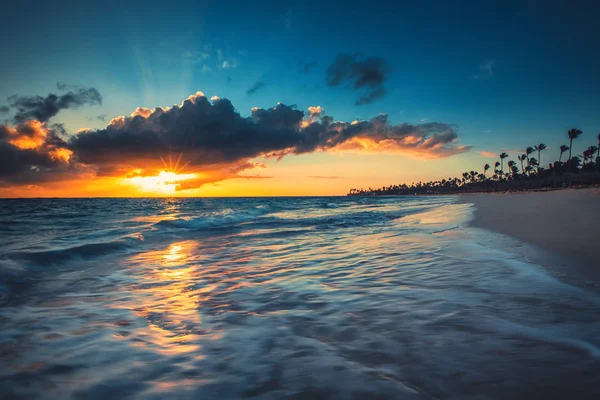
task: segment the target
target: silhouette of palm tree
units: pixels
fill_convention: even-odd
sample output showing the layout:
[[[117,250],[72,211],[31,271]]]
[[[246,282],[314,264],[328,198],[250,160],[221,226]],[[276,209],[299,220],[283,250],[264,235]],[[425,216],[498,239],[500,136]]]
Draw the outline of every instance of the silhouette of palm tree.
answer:
[[[511,161],[508,161],[507,165],[510,169],[512,173],[513,177],[514,178],[517,174],[518,171],[517,170],[516,164],[513,160],[509,160]]]
[[[578,129],[573,128],[568,131],[568,136],[570,141],[569,150],[569,161],[571,160],[572,156],[572,143],[574,139],[575,139],[582,134],[582,131]]]
[[[518,156],[518,160],[520,161],[521,165],[521,172],[523,176],[525,174],[525,170],[523,164],[523,163],[526,159],[526,155],[524,154],[520,155],[522,156]]]
[[[494,177],[495,175],[496,179],[499,179],[498,175],[498,171],[499,172],[497,168],[500,166],[500,162],[496,161],[494,166],[495,168],[494,173],[495,171]]]
[[[526,149],[527,165],[529,166],[530,164],[529,157],[534,151],[535,150],[531,147],[527,147]],[[528,167],[528,171],[530,170]]]
[[[537,160],[533,157],[529,159],[530,164],[529,169],[531,172],[535,167],[538,171],[539,169],[539,164]]]
[[[598,164],[600,157],[600,132],[598,135],[598,147],[596,159],[596,164]],[[598,165],[597,166],[598,168]]]
[[[560,148],[559,162],[561,162],[562,157],[563,153],[569,150],[570,148],[570,147],[565,145],[561,145]]]
[[[503,169],[503,160],[508,157],[508,154],[504,152],[499,155],[501,162],[501,175],[502,177]]]
[[[519,189],[525,188],[521,183],[511,182],[519,179],[519,171],[516,163],[512,160],[508,161],[509,172],[504,173],[504,159],[509,156],[504,152],[499,155],[499,160],[494,163],[494,175],[487,179],[487,171],[491,169],[490,164],[483,164],[483,174],[474,171],[462,172],[462,178],[452,177],[440,181],[418,182],[417,183],[385,186],[378,188],[359,189],[351,188],[348,195],[368,196],[383,195],[412,195],[477,190],[478,184],[482,182],[487,190],[489,182],[499,182],[491,184],[492,188],[498,188],[502,181],[507,182],[502,186]],[[559,160],[548,166],[547,172],[551,172],[555,188],[557,183],[556,176],[566,170],[575,173],[581,171],[586,173],[577,176],[565,176],[563,185],[575,183],[587,185],[597,183],[597,174],[600,170],[600,134],[598,134],[598,146],[590,146],[580,155],[572,155],[572,146],[561,145],[560,150]],[[541,152],[548,148],[542,143],[535,146],[526,148],[526,153],[517,157],[521,164],[521,177],[527,176],[529,181],[532,177],[532,173],[537,167],[537,180],[532,182],[528,187],[547,187],[549,174],[542,174],[543,170],[540,166]],[[572,128],[568,133],[571,145],[573,140],[581,135],[581,131]],[[569,150],[569,160],[562,164],[562,156]],[[530,156],[534,151],[538,151],[538,159]],[[528,165],[523,166],[526,160]],[[536,178],[535,171],[533,177]]]
[[[534,152],[534,148],[532,147],[527,147],[526,150],[526,155],[528,159],[530,157],[528,156]]]
[[[585,166],[587,162],[588,158],[589,159],[591,163],[593,156],[597,149],[596,146],[591,146],[584,150],[583,153],[583,165]]]
[[[539,166],[541,163],[541,151],[545,150],[548,147],[543,143],[538,144],[540,145],[535,146],[536,151],[537,149],[538,155],[538,166],[537,171],[539,175]]]

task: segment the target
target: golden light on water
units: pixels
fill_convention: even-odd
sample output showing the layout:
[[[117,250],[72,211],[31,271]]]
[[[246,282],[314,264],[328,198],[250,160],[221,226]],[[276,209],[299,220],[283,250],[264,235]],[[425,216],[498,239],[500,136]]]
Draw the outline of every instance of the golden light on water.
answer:
[[[193,265],[188,265],[194,246],[192,242],[178,242],[170,245],[167,249],[149,252],[138,255],[132,259],[141,269],[144,282],[135,289],[138,300],[143,298],[142,302],[124,305],[137,315],[148,320],[148,325],[136,330],[133,334],[138,337],[140,346],[150,346],[156,351],[167,355],[197,352],[200,348],[198,342],[200,336],[193,331],[200,330],[201,320],[198,310],[199,292],[189,289],[196,281],[197,267]]]

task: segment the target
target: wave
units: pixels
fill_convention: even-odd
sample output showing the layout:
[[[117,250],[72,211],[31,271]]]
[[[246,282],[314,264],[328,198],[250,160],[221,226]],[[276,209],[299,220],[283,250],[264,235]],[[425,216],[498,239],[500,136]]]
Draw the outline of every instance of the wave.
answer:
[[[264,205],[260,205],[250,209],[234,210],[229,208],[219,212],[206,213],[196,217],[171,219],[161,220],[154,225],[158,227],[177,228],[195,230],[225,228],[231,227],[243,223],[248,222],[269,213],[271,210],[269,206]]]
[[[91,258],[126,249],[131,248],[139,244],[144,239],[137,237],[127,237],[127,238],[97,243],[89,243],[61,249],[32,252],[17,252],[7,254],[7,262],[14,262],[15,260],[24,261],[28,261],[40,265],[50,265],[70,260],[76,258],[84,259]]]

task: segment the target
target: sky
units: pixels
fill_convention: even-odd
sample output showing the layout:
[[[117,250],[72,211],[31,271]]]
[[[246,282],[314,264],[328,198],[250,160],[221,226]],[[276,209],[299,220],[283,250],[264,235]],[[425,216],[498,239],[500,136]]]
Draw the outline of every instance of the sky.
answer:
[[[350,188],[363,188],[448,178],[496,162],[496,155],[505,150],[514,161],[525,148],[544,142],[548,147],[543,156],[554,160],[571,127],[584,131],[573,147],[576,154],[594,143],[600,129],[600,6],[591,1],[548,1],[292,2],[232,1],[146,2],[31,2],[2,5],[3,22],[0,26],[0,197],[344,195]]]

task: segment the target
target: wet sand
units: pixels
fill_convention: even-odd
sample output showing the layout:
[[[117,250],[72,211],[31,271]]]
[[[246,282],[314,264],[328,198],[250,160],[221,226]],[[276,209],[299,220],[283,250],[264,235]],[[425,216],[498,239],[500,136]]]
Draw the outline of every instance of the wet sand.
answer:
[[[525,192],[505,194],[469,194],[460,196],[460,203],[475,203],[476,210],[472,226],[500,233],[528,243],[535,246],[546,262],[550,261],[555,268],[554,275],[568,276],[572,280],[600,286],[600,189],[581,189],[579,190],[564,190],[545,192]]]

